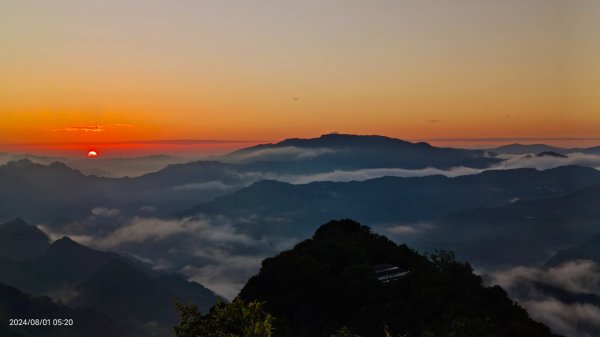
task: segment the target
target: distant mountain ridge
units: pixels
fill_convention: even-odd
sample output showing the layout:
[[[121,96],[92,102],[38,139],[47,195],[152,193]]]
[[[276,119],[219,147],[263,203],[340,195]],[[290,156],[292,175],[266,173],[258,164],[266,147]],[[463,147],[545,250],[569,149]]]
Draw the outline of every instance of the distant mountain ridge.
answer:
[[[89,222],[92,210],[99,207],[118,209],[125,216],[165,216],[183,208],[227,194],[270,176],[293,174],[299,175],[329,172],[337,170],[356,170],[378,168],[420,169],[427,168],[449,169],[455,167],[487,168],[502,161],[485,151],[433,147],[426,143],[412,143],[397,139],[379,136],[337,135],[332,134],[310,139],[290,139],[274,144],[265,144],[240,150],[214,160],[169,165],[159,171],[132,178],[110,178],[86,175],[57,161],[48,165],[37,164],[27,159],[10,162],[0,167],[0,221],[5,221],[26,213],[28,219],[54,227],[71,222]],[[103,224],[94,228],[110,230],[114,228],[114,221],[94,217]]]
[[[600,182],[600,171],[590,168],[568,166],[542,171],[531,169],[519,169],[486,171],[479,174],[449,178],[442,175],[410,178],[387,177],[357,182],[316,182],[308,184],[295,185],[273,181],[262,181],[230,194],[181,212],[176,216],[187,217],[202,214],[223,214],[234,218],[255,216],[261,219],[259,229],[248,224],[240,228],[249,232],[271,230],[283,233],[287,232],[304,236],[313,228],[306,228],[301,224],[325,221],[331,218],[348,216],[370,224],[385,223],[410,223],[427,222],[439,219],[451,212],[467,211],[479,207],[490,208],[503,206],[514,200],[530,200],[564,195]]]
[[[317,138],[303,139],[297,138],[287,139],[275,144],[263,144],[239,150],[224,156],[224,160],[232,160],[250,164],[280,162],[292,162],[287,166],[276,166],[280,170],[291,172],[298,171],[298,161],[302,170],[314,172],[338,169],[387,168],[421,169],[428,167],[443,169],[461,166],[475,168],[487,168],[502,161],[486,151],[435,147],[425,142],[413,143],[394,138],[372,135],[326,134]],[[307,152],[291,153],[284,151],[292,149],[307,150]]]
[[[560,250],[553,255],[545,264],[546,267],[553,267],[568,261],[579,260],[590,260],[600,264],[600,234],[596,234],[590,238],[572,247]]]
[[[598,233],[598,219],[600,219],[600,184],[596,184],[559,196],[542,198],[534,200],[520,200],[498,207],[476,209],[451,215],[439,227],[448,229],[437,234],[440,241],[451,233],[455,243],[445,247],[464,253],[463,257],[467,258],[481,265],[514,265],[518,264],[537,265],[541,264],[556,252],[556,247],[571,246],[582,242]],[[554,265],[560,262],[565,262],[567,257],[593,259],[595,249],[589,249],[589,244],[585,244],[572,250],[559,251],[548,263]]]
[[[200,162],[170,166],[158,172],[135,178],[107,178],[85,175],[59,162],[48,165],[37,164],[25,159],[14,162],[10,162],[0,167],[0,221],[6,221],[25,213],[30,221],[41,222],[51,227],[56,223],[81,222],[89,222],[94,208],[100,207],[117,209],[125,215],[156,215],[166,214],[181,208],[182,204],[192,204],[198,198],[208,200],[215,196],[221,195],[230,191],[210,187],[199,190],[193,189],[196,185],[217,180],[226,185],[243,187],[243,181],[235,170],[230,169],[234,165],[212,162]],[[114,219],[104,219],[96,217],[96,221],[104,221],[103,226],[96,227],[109,230],[114,228]],[[190,183],[190,189],[176,187]]]
[[[515,143],[513,144],[509,144],[490,149],[489,151],[506,154],[520,155],[525,154],[532,154],[544,152],[552,152],[564,155],[572,153],[579,153],[600,155],[600,146],[589,147],[585,148],[564,148],[552,146],[544,144],[523,144]]]
[[[293,138],[272,144],[263,144],[239,150],[211,160],[169,165],[158,171],[133,178],[109,178],[87,175],[58,162],[47,165],[37,164],[26,159],[10,162],[0,167],[0,222],[25,214],[29,220],[43,223],[52,229],[73,222],[98,222],[93,227],[97,230],[113,231],[115,221],[98,216],[92,217],[92,210],[100,207],[119,210],[123,217],[142,216],[166,216],[185,208],[229,194],[260,180],[290,177],[309,177],[313,174],[343,172],[357,172],[374,169],[427,170],[433,169],[439,171],[467,168],[469,172],[497,167],[505,160],[490,151],[436,147],[426,143],[413,143],[394,138],[372,135],[327,134],[319,137],[306,139]],[[557,148],[546,146],[535,150],[537,154],[553,150],[558,154],[563,153]]]

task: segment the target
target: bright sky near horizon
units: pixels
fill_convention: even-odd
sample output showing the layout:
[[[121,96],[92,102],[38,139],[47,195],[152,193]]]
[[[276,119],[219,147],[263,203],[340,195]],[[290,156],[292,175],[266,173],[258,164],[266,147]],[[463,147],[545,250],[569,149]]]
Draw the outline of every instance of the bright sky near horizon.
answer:
[[[332,131],[362,134],[379,134],[406,139],[510,137],[600,137],[600,0],[427,0],[249,1],[215,0],[193,1],[110,0],[96,1],[59,0],[51,1],[5,0],[0,3],[0,144],[99,142],[175,139],[274,140],[290,137],[309,137]]]

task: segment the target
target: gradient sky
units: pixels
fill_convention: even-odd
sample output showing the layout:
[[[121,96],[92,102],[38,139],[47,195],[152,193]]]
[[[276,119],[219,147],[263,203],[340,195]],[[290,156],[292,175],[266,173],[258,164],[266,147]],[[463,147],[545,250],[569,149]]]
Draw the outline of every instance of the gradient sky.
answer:
[[[308,137],[334,131],[347,133],[380,134],[407,139],[507,137],[600,137],[600,0],[501,0],[287,1],[283,0],[245,1],[131,1],[1,0],[0,5],[0,144],[90,143],[172,139],[277,140],[288,137]]]

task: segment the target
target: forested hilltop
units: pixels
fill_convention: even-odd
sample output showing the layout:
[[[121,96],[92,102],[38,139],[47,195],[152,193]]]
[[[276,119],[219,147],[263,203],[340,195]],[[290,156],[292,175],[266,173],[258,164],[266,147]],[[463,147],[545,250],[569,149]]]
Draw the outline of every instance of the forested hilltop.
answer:
[[[412,337],[439,336],[492,337],[534,337],[555,336],[548,327],[531,319],[525,310],[511,300],[503,289],[497,286],[485,287],[481,277],[474,274],[470,264],[455,261],[453,253],[441,251],[429,256],[422,255],[404,245],[397,245],[387,238],[372,232],[370,228],[350,220],[330,221],[320,227],[312,238],[299,243],[292,249],[263,261],[261,271],[249,280],[233,303],[216,305],[207,315],[202,315],[192,307],[179,307],[182,321],[175,329],[177,337],[206,336],[270,336],[279,337],[350,336],[373,337],[401,336]]]

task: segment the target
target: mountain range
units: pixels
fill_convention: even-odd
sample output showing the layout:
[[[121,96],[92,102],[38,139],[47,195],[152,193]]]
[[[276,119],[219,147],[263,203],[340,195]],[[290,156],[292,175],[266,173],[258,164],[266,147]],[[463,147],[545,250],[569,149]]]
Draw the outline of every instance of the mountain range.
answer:
[[[565,262],[567,256],[594,259],[595,255],[590,252],[590,243],[583,243],[599,233],[598,220],[600,216],[600,184],[596,184],[559,196],[542,198],[534,200],[520,200],[498,207],[482,208],[450,215],[441,222],[440,227],[448,229],[437,234],[438,239],[454,242],[446,247],[455,250],[478,265],[495,266],[505,264],[539,265],[556,253],[552,260]],[[582,243],[580,247],[561,251],[561,247],[568,247]],[[582,254],[587,250],[591,254]],[[437,245],[444,245],[437,241]]]
[[[558,153],[564,155],[572,153],[579,153],[600,155],[600,146],[591,147],[583,148],[564,148],[552,146],[544,144],[523,144],[515,143],[513,144],[509,144],[498,147],[497,148],[489,149],[489,151],[497,153],[518,155],[531,154],[546,152],[551,152]]]
[[[95,214],[94,209],[117,210],[122,217],[143,216],[165,216],[213,199],[230,194],[261,180],[295,181],[327,180],[341,172],[359,177],[364,173],[366,177],[403,174],[427,175],[431,172],[454,174],[453,169],[472,174],[487,169],[500,167],[506,159],[498,157],[492,151],[445,148],[432,146],[426,143],[412,143],[390,137],[329,134],[313,139],[289,139],[273,144],[264,144],[240,150],[211,160],[169,165],[158,171],[131,178],[110,178],[84,174],[62,163],[38,164],[26,159],[9,162],[0,168],[0,221],[7,221],[16,217],[24,217],[29,221],[57,228],[68,224],[97,222],[96,228],[114,229],[115,219],[106,219],[106,214],[101,215]],[[157,157],[163,164],[175,159],[170,157]],[[562,152],[556,149],[545,147],[538,150]],[[141,161],[152,161],[155,157],[144,157]]]
[[[516,207],[524,201],[564,196],[587,187],[591,184],[600,183],[600,172],[594,169],[574,166],[568,166],[542,171],[531,169],[499,170],[486,171],[479,174],[449,178],[441,175],[409,178],[387,177],[357,182],[317,182],[296,185],[274,181],[262,181],[230,194],[196,206],[176,215],[187,218],[198,214],[223,214],[233,217],[256,217],[260,220],[255,228],[246,224],[241,230],[251,234],[255,231],[281,233],[285,232],[305,236],[314,229],[301,225],[342,217],[346,215],[374,226],[400,224],[432,223],[440,220],[450,213],[466,212],[475,209],[490,209],[503,206]]]
[[[25,159],[0,166],[0,222],[9,221],[0,227],[0,281],[9,297],[26,304],[46,301],[52,310],[73,310],[73,314],[102,315],[132,333],[167,335],[176,318],[172,303],[175,299],[191,301],[205,311],[220,298],[216,294],[175,272],[184,272],[192,279],[226,284],[227,295],[235,294],[257,267],[260,260],[311,236],[317,225],[333,219],[352,218],[420,251],[449,249],[478,268],[492,269],[519,266],[554,268],[576,260],[600,261],[600,254],[596,248],[600,231],[600,172],[595,167],[595,148],[581,149],[513,145],[487,150],[447,149],[385,137],[330,134],[311,139],[292,139],[246,148],[211,160],[172,164],[158,171],[131,178],[113,178],[87,175],[62,163],[38,164]],[[571,300],[580,297],[550,283],[527,283],[526,290]],[[528,161],[552,164],[550,169],[519,168],[500,169]],[[112,252],[99,251],[80,244],[66,236]],[[577,152],[585,154],[586,162],[577,161]],[[27,225],[19,216],[40,227]],[[584,165],[554,166],[574,162]],[[153,270],[167,266],[167,272]]]

